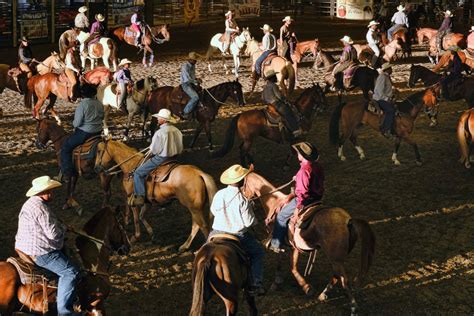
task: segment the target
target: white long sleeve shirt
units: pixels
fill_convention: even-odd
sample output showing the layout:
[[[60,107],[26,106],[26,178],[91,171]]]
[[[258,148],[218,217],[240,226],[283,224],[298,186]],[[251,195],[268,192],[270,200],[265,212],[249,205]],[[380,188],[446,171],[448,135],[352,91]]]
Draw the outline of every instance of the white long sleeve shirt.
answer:
[[[89,27],[89,21],[85,13],[78,13],[75,18],[75,27],[80,28],[85,28]]]
[[[397,11],[393,16],[391,20],[391,22],[395,24],[404,25],[407,27],[409,27],[408,19],[405,13],[400,11]]]
[[[276,49],[276,38],[273,34],[269,33],[268,33],[264,35],[262,39],[262,43],[263,51],[274,50]]]
[[[376,34],[375,30],[371,29],[369,29],[366,35],[366,39],[368,43],[369,46],[373,46],[371,45],[377,46],[378,42],[378,39],[376,38]]]
[[[225,31],[228,32],[238,32],[237,28],[237,24],[232,20],[225,19]]]
[[[155,133],[152,139],[150,147],[152,154],[157,155],[161,157],[172,157],[182,153],[183,149],[183,137],[181,132],[178,128],[168,123],[166,123],[161,125],[159,129]]]
[[[66,55],[65,60],[65,67],[72,70],[77,73],[79,73],[79,69],[76,68],[73,63],[73,59],[72,52],[68,52]]]

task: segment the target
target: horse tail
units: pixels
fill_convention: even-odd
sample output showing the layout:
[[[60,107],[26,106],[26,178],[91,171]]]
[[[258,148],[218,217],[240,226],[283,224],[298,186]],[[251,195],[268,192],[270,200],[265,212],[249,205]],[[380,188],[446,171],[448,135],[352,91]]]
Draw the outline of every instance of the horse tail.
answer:
[[[457,128],[457,135],[459,146],[460,146],[461,156],[460,162],[462,163],[469,162],[470,157],[469,156],[469,146],[467,138],[470,133],[469,132],[469,121],[471,113],[471,111],[464,113],[459,121]]]
[[[296,78],[293,66],[290,61],[286,61],[286,65],[282,72],[282,76],[284,79],[284,77],[288,78],[288,96],[289,96],[293,93],[295,86],[295,82]]]
[[[33,80],[29,79],[27,82],[27,91],[25,92],[24,101],[25,108],[29,110],[32,108],[32,102],[34,90],[34,84]]]
[[[199,316],[204,314],[204,304],[205,283],[207,278],[207,274],[209,270],[211,263],[211,257],[209,254],[208,247],[204,246],[198,251],[196,257],[193,272],[193,292],[192,305],[190,311],[189,316]]]
[[[237,128],[237,123],[239,119],[241,114],[239,114],[233,118],[227,130],[223,146],[217,151],[211,154],[212,159],[213,158],[220,158],[224,156],[232,149],[234,142],[236,132]]]
[[[206,189],[208,200],[209,206],[210,206],[217,191],[217,187],[213,177],[206,173],[202,172],[201,172],[200,176],[204,182]],[[209,216],[206,220],[209,219],[210,221],[211,212]]]
[[[110,51],[110,55],[109,57],[113,64],[115,65],[118,61],[118,53],[117,42],[110,38],[109,37],[108,43],[108,47]]]
[[[361,247],[361,260],[359,274],[357,280],[361,281],[363,276],[367,273],[372,263],[375,251],[375,236],[372,230],[369,225],[365,220],[359,219],[351,219],[348,224],[350,232],[352,230],[351,236],[350,239],[354,239],[350,243],[354,243],[356,239],[360,239],[362,244]],[[352,234],[355,233],[355,236]]]
[[[346,103],[342,102],[338,104],[331,116],[330,120],[329,129],[329,134],[330,142],[333,144],[338,144],[340,140],[339,124],[341,118],[342,110],[346,104]]]

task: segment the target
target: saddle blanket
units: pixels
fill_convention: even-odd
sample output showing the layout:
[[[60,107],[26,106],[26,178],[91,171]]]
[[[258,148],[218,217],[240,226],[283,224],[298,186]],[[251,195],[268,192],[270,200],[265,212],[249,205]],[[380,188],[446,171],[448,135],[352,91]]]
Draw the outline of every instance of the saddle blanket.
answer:
[[[86,160],[95,158],[97,150],[97,145],[102,141],[102,137],[99,135],[90,138],[83,144],[79,146],[74,149],[73,154],[76,159]]]
[[[208,242],[208,243],[218,245],[223,245],[231,247],[237,254],[242,264],[249,264],[249,260],[247,254],[241,246],[239,239],[235,236],[230,234],[226,234],[222,233],[223,234],[216,234],[212,236]]]
[[[20,277],[21,282],[23,285],[34,284],[43,284],[44,280],[46,282],[48,287],[57,287],[57,283],[58,277],[57,275],[47,270],[35,265],[33,265],[25,261],[20,258],[14,257],[8,257],[7,262],[11,263],[16,269]]]
[[[134,34],[136,34],[135,30],[130,27],[125,27],[124,35],[128,37],[133,37],[137,36]]]

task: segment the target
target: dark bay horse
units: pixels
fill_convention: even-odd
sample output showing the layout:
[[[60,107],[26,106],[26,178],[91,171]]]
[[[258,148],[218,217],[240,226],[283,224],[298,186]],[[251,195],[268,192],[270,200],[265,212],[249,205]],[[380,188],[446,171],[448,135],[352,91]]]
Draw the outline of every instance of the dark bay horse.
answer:
[[[86,237],[80,236],[76,238],[76,246],[83,265],[82,269],[85,275],[77,285],[77,291],[81,309],[86,315],[102,315],[105,311],[105,300],[110,293],[111,287],[109,279],[110,257],[114,251],[121,255],[128,254],[130,247],[127,235],[120,222],[118,212],[106,207],[96,213],[84,226],[83,231],[94,238],[102,240],[104,244],[99,246]],[[5,315],[10,315],[14,312],[26,308],[32,312],[39,313],[43,312],[43,284],[36,284],[22,285],[16,269],[11,263],[3,261],[0,265],[0,314]],[[46,294],[50,304],[55,302],[56,288],[48,288]]]
[[[0,93],[2,93],[6,87],[7,88],[13,91],[19,92],[21,95],[26,94],[27,88],[27,83],[28,79],[27,77],[27,73],[23,72],[18,68],[16,78],[9,74],[11,67],[5,64],[0,64]]]
[[[37,131],[38,135],[36,141],[36,146],[41,149],[45,149],[49,141],[52,142],[57,158],[58,165],[60,168],[60,151],[68,136],[63,127],[58,125],[55,121],[48,119],[40,119],[37,124]],[[68,198],[63,207],[63,209],[74,208],[78,214],[82,213],[82,208],[79,203],[75,200],[74,195],[75,188],[78,177],[73,176],[67,186],[67,196]],[[74,161],[76,169],[80,175],[88,176],[95,175],[94,167],[95,163],[94,157],[91,159],[81,159],[79,166],[77,160]],[[104,194],[103,206],[108,205],[111,196],[110,183],[112,177],[101,173],[99,175],[101,184]]]
[[[190,144],[191,149],[194,145],[203,128],[208,139],[209,150],[213,150],[211,128],[211,124],[215,119],[218,113],[220,106],[224,104],[229,97],[238,102],[239,106],[243,106],[245,102],[242,89],[242,85],[237,80],[222,83],[207,89],[203,88],[200,96],[200,100],[204,108],[197,108],[195,112],[197,120],[199,124],[196,130],[193,138]],[[145,122],[149,112],[150,114],[158,113],[161,108],[168,108],[175,116],[179,116],[184,107],[185,103],[189,98],[182,90],[180,94],[181,100],[178,104],[173,98],[175,87],[168,86],[158,88],[151,93],[148,101],[145,116]],[[156,120],[152,120],[151,131],[153,133],[156,126]]]
[[[319,301],[327,301],[327,292],[340,281],[347,294],[351,304],[351,314],[355,315],[357,311],[357,303],[352,293],[351,280],[346,272],[344,263],[357,242],[360,241],[361,245],[360,270],[355,282],[360,283],[371,265],[375,251],[375,236],[369,224],[364,220],[351,217],[347,211],[339,207],[324,207],[316,212],[306,227],[301,229],[299,236],[305,242],[309,252],[314,252],[314,257],[319,249],[325,254],[331,265],[333,274],[328,284],[318,297]],[[267,219],[271,219],[281,209],[281,205],[285,203],[288,196],[279,191],[269,182],[255,172],[251,172],[246,176],[243,191],[248,198],[259,197]],[[309,296],[313,296],[313,290],[298,270],[299,250],[294,248],[291,254],[291,271],[302,290]],[[280,259],[278,263],[274,287],[282,284]]]
[[[240,147],[240,154],[241,164],[245,166],[253,163],[253,159],[250,154],[250,150],[255,139],[260,136],[278,143],[282,143],[287,139],[278,126],[269,126],[264,110],[258,109],[242,112],[233,118],[227,130],[224,142],[222,148],[212,154],[212,158],[222,157],[228,153],[233,147],[236,132],[242,140]],[[326,106],[327,104],[325,96],[321,88],[318,84],[304,90],[295,103],[295,107],[301,117],[300,123],[303,131],[307,132],[310,130],[315,113],[322,106]],[[287,162],[290,156],[288,155]]]
[[[408,83],[408,87],[414,88],[418,81],[421,81],[424,85],[426,87],[438,84],[442,77],[443,76],[437,73],[436,73],[425,67],[420,65],[416,65],[412,64],[411,67],[410,71],[410,75]]]
[[[364,151],[357,143],[357,130],[362,124],[367,125],[378,131],[380,130],[380,123],[382,116],[373,113],[367,110],[365,102],[347,104],[343,103],[339,104],[331,116],[329,134],[331,143],[338,145],[338,157],[343,161],[347,160],[343,152],[343,146],[348,137],[357,151],[361,160],[365,159],[365,155]],[[436,88],[429,88],[429,89],[413,94],[401,102],[396,103],[400,115],[396,116],[394,123],[395,139],[395,148],[392,156],[392,160],[395,165],[400,165],[397,154],[402,140],[413,146],[415,152],[417,165],[422,165],[421,157],[419,151],[417,143],[409,137],[413,130],[415,120],[424,106],[432,108],[437,106],[437,98],[438,92]],[[341,134],[339,128],[340,124],[342,127]]]
[[[461,116],[458,123],[457,128],[457,137],[460,148],[461,155],[460,162],[463,163],[466,168],[471,168],[471,156],[473,151],[474,143],[474,109],[471,109],[464,112]]]
[[[467,56],[467,54],[465,50],[459,50],[457,53],[463,65],[464,70],[469,74],[474,68],[474,60],[471,56]],[[434,72],[438,73],[443,69],[448,66],[451,61],[453,60],[454,56],[450,50],[442,55],[435,67],[433,69]]]

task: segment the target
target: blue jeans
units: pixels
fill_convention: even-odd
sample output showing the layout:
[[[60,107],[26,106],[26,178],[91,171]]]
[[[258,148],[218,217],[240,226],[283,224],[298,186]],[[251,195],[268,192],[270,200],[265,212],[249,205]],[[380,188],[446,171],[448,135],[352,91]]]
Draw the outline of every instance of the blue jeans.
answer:
[[[259,76],[263,75],[261,73],[262,64],[267,57],[274,51],[271,50],[266,50],[268,51],[264,51],[257,59],[255,63],[255,72],[256,72],[258,76]]]
[[[36,265],[55,273],[59,276],[57,295],[57,305],[58,315],[74,315],[73,307],[73,303],[76,296],[75,286],[79,277],[79,270],[61,250],[56,250],[46,254],[36,257],[35,261]]]
[[[385,115],[382,125],[381,130],[382,133],[389,132],[391,132],[393,124],[395,117],[395,109],[392,103],[387,101],[382,100],[378,100],[377,102],[380,107],[383,111]]]
[[[74,165],[73,160],[72,154],[74,149],[78,146],[84,144],[86,140],[93,136],[99,133],[87,133],[80,129],[76,128],[73,134],[68,137],[65,142],[61,148],[60,154],[61,168],[62,174],[65,176],[73,176],[76,172]]]
[[[248,232],[241,234],[233,234],[239,238],[242,249],[246,252],[250,259],[250,265],[252,280],[252,286],[263,286],[263,258],[265,253],[263,248],[261,244],[254,236],[254,235]],[[226,232],[214,230],[210,233],[209,238],[216,234],[224,233],[229,234]]]
[[[168,158],[155,155],[150,159],[145,162],[139,167],[135,171],[133,176],[134,184],[134,194],[136,195],[145,196],[146,192],[145,183],[147,175],[156,168],[160,165],[164,163]]]
[[[274,224],[272,235],[271,246],[275,248],[281,248],[285,242],[285,239],[287,235],[288,223],[295,210],[297,202],[295,197],[286,205],[285,205],[277,215],[276,220]]]
[[[118,103],[117,105],[119,109],[121,107],[123,102],[126,100],[127,94],[127,85],[124,81],[120,81],[118,84],[120,91],[119,97],[118,99]],[[125,107],[126,109],[126,105],[125,103]]]
[[[394,31],[398,29],[404,25],[396,24],[394,24],[393,26],[389,28],[387,32],[387,36],[389,41],[392,41],[392,38]]]
[[[189,83],[185,83],[181,85],[183,90],[190,98],[183,111],[186,115],[190,113],[194,110],[197,105],[199,101],[199,97],[198,93],[194,90],[193,86]]]

